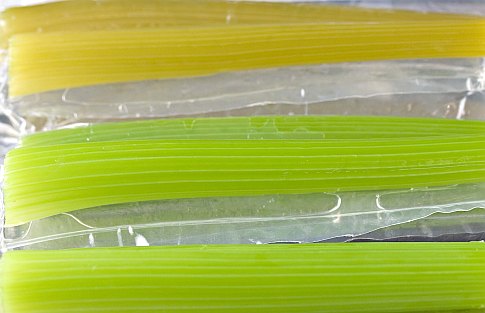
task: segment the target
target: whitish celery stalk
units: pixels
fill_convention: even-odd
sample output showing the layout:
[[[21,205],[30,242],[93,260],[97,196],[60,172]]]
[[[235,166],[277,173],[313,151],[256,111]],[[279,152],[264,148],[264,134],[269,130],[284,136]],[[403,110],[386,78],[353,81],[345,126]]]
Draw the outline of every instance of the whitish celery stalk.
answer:
[[[254,313],[258,312],[293,313],[325,312],[340,313],[401,313],[408,312],[423,313],[482,312],[485,305],[485,247],[483,243],[403,243],[367,244],[266,245],[190,246],[131,248],[87,249],[56,251],[12,251],[3,256],[0,262],[2,296],[5,313],[137,312],[229,312]]]

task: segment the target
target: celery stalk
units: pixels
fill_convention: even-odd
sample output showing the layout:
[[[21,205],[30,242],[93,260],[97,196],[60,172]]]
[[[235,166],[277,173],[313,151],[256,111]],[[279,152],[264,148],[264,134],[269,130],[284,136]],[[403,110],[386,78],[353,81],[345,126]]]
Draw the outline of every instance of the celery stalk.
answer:
[[[306,24],[248,25],[229,27],[222,26],[190,28],[125,30],[86,32],[56,32],[41,34],[29,33],[12,36],[9,43],[9,94],[14,97],[52,90],[108,83],[201,76],[233,71],[328,63],[399,59],[481,57],[485,54],[485,19],[478,18],[467,20],[411,20],[387,22],[324,23]]]
[[[416,188],[456,184],[479,183],[485,181],[485,149],[484,122],[379,117],[298,116],[294,117],[261,117],[164,120],[103,124],[80,128],[47,132],[25,137],[22,147],[10,152],[6,158],[4,193],[7,225],[15,225],[65,212],[92,207],[129,202],[184,198],[246,196],[260,195]]]
[[[110,204],[163,199],[278,194],[414,188],[483,182],[485,178],[485,135],[470,135],[416,139],[307,140],[158,140],[98,142],[52,146],[18,148],[10,152],[5,161],[5,174],[4,193],[7,225],[15,225],[64,212]]]
[[[463,121],[440,119],[366,116],[282,116],[268,117],[261,116],[257,117],[209,118],[194,118],[159,120],[150,120],[116,123],[105,123],[76,128],[37,133],[24,137],[21,145],[25,147],[74,143],[129,140],[178,139],[225,139],[229,140],[246,139],[335,139],[419,138],[431,136],[468,135],[485,134],[485,124],[481,121]]]
[[[351,22],[365,22],[407,20],[432,20],[473,19],[473,17],[459,14],[427,13],[399,10],[392,10],[372,9],[353,6],[345,6],[305,3],[277,3],[241,1],[211,0],[137,0],[135,4],[132,0],[104,0],[100,2],[95,2],[88,0],[69,0],[37,5],[10,8],[0,14],[5,23],[2,37],[6,42],[11,37],[17,34],[33,32],[82,31],[93,31],[111,29],[132,29],[161,27],[220,26],[263,24],[332,22],[346,23]]]
[[[120,312],[278,312],[293,313],[306,312],[359,313],[422,312],[482,312],[485,305],[485,251],[483,243],[400,243],[370,244],[263,245],[191,246],[85,249],[57,251],[11,251],[2,257],[0,269],[2,273],[1,283],[4,308],[5,313]]]

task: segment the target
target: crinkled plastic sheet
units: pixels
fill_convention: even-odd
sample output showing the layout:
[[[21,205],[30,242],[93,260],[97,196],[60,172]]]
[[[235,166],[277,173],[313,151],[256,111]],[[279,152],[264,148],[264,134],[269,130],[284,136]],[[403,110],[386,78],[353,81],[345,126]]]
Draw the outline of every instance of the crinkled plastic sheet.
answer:
[[[460,211],[452,213],[435,213],[427,217],[409,222],[379,229],[370,233],[355,237],[339,238],[335,238],[328,241],[340,241],[344,240],[348,242],[365,241],[441,241],[449,242],[452,241],[481,241],[485,240],[485,230],[483,226],[485,222],[485,209],[481,208],[477,208],[470,211]]]
[[[208,77],[167,80],[158,80],[86,87],[55,91],[9,100],[4,66],[2,78],[0,145],[2,154],[12,148],[23,135],[34,131],[70,127],[87,123],[129,119],[187,116],[220,116],[290,114],[392,115],[485,120],[485,64],[483,59],[456,59],[452,60],[415,60],[336,64],[273,69],[220,74]],[[80,247],[165,245],[207,243],[252,243],[381,240],[477,240],[484,231],[485,184],[476,184],[425,189],[371,192],[351,192],[335,194],[323,194],[170,200],[135,203],[88,209],[59,215],[4,230],[3,247],[10,249],[55,249]],[[444,12],[456,12],[485,15],[482,1],[334,1],[345,4]],[[40,1],[6,1],[5,6],[30,5]]]
[[[342,99],[365,98],[388,95],[421,94],[463,93],[463,98],[484,90],[485,81],[482,60],[478,59],[450,59],[448,60],[419,60],[329,64],[323,65],[269,69],[227,73],[204,77],[122,83],[77,88],[41,93],[9,100],[9,109],[33,121],[43,117],[45,125],[40,125],[41,129],[48,129],[80,122],[142,118],[153,118],[208,114],[245,110],[252,113],[276,104],[289,106],[294,108],[293,114],[314,114],[314,110],[323,115],[332,107],[326,103]],[[435,114],[436,117],[481,118],[465,111],[464,103],[459,103],[457,109],[449,108],[450,103],[446,102],[440,106],[450,111],[446,114]],[[396,115],[405,115],[420,108],[411,108],[398,104],[400,110],[392,113]],[[372,109],[364,107],[361,114],[367,114],[366,109]],[[430,106],[427,102],[420,106]],[[381,110],[385,112],[386,106]]]
[[[233,243],[315,242],[328,240],[347,241],[353,238],[382,239],[382,235],[376,230],[425,218],[438,212],[443,213],[469,212],[479,208],[485,208],[485,183],[479,184],[448,186],[444,187],[373,192],[344,192],[336,194],[322,193],[298,195],[271,195],[265,196],[164,200],[106,206],[65,213],[5,230],[6,247],[12,249],[46,249],[105,246],[130,246]],[[418,228],[393,228],[392,238],[423,235]],[[469,221],[459,218],[440,228],[440,234],[454,234],[457,225],[465,228],[464,223]],[[423,236],[435,236],[432,231]],[[477,223],[472,218],[470,222]]]

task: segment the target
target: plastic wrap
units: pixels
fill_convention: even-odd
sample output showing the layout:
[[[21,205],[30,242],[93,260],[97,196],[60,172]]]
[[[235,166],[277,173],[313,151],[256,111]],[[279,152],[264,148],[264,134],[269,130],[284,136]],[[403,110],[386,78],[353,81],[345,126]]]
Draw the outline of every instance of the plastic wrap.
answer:
[[[29,133],[109,121],[190,116],[317,115],[384,115],[485,120],[485,62],[480,56],[473,58],[427,59],[334,63],[228,72],[200,77],[135,81],[55,90],[17,97],[8,97],[7,58],[3,58],[1,106],[2,110],[2,151],[6,152],[19,142],[21,137]],[[310,194],[182,199],[123,204],[65,213],[4,230],[4,247],[11,249],[57,249],[61,248],[222,243],[252,243],[372,240],[392,240],[406,236],[421,240],[443,236],[478,234],[483,231],[473,218],[485,204],[483,183],[434,188]],[[458,13],[479,16],[484,14],[482,1],[330,1],[324,2],[333,4],[429,12]],[[461,217],[447,219],[448,223],[435,231],[425,232],[414,223],[425,222],[437,216]],[[11,1],[4,3],[5,7],[27,6],[46,2]],[[291,214],[283,215],[277,210],[283,207]],[[161,213],[170,210],[170,216]]]
[[[32,222],[25,225],[6,229],[6,247],[10,249],[58,249],[86,247],[209,244],[240,244],[290,242],[347,241],[353,238],[379,239],[411,236],[427,238],[432,236],[483,232],[483,223],[478,223],[473,214],[467,221],[467,213],[474,214],[473,208],[485,207],[485,184],[435,188],[374,192],[346,192],[334,194],[282,195],[250,197],[210,198],[157,201],[116,205],[71,212]],[[419,228],[402,226],[390,228],[388,232],[376,230],[425,218],[438,212],[443,213],[463,212],[458,219],[450,220],[438,231],[425,233]],[[467,229],[469,223],[473,229]]]
[[[343,113],[356,114],[344,101],[334,104],[337,100],[352,99],[362,102],[376,102],[376,104],[361,104],[359,115],[376,114],[424,116],[455,118],[481,119],[483,115],[465,111],[464,102],[472,95],[484,90],[482,61],[478,59],[449,60],[397,61],[337,64],[303,67],[272,69],[229,73],[197,78],[125,83],[83,87],[37,94],[10,100],[10,109],[33,120],[43,118],[46,128],[93,121],[182,116],[213,115],[239,115],[238,111],[253,114],[271,112],[272,107],[288,107],[288,114],[324,114],[337,109]],[[457,95],[462,94],[462,99],[443,101],[437,105],[425,103],[419,105],[401,104],[398,95],[420,95],[424,98],[442,93]],[[384,96],[388,96],[387,104],[377,102]],[[279,109],[275,109],[273,114],[278,114]]]

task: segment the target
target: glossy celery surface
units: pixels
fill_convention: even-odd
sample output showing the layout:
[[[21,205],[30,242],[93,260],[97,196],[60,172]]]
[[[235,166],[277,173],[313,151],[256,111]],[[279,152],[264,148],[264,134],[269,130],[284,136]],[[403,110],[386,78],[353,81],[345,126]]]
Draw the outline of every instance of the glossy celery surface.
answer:
[[[225,139],[229,140],[252,139],[316,139],[320,140],[347,139],[414,138],[459,135],[476,135],[485,134],[485,123],[481,121],[464,121],[441,119],[388,117],[370,116],[257,116],[253,117],[205,118],[190,118],[157,120],[145,120],[141,121],[97,124],[74,128],[43,132],[26,136],[22,140],[22,147],[26,147],[78,143],[129,140],[181,139]]]
[[[186,246],[88,249],[56,251],[12,251],[3,256],[0,262],[2,295],[5,313],[121,312],[279,312],[292,313],[325,312],[340,313],[367,312],[371,313],[410,312],[421,313],[482,312],[485,305],[485,243],[389,243],[377,244],[354,244]]]
[[[217,26],[192,28],[126,30],[87,32],[55,32],[42,34],[30,33],[13,36],[9,43],[9,95],[14,97],[52,90],[108,83],[201,76],[234,71],[328,63],[427,58],[456,58],[479,57],[485,55],[485,19],[466,20],[413,20],[386,22],[327,23],[323,22],[308,24],[245,25],[230,27]]]
[[[11,151],[6,158],[4,193],[7,225],[15,225],[60,213],[109,204],[166,199],[279,194],[293,194],[365,190],[400,189],[484,182],[485,178],[485,136],[481,122],[449,121],[410,119],[353,117],[346,121],[346,117],[287,117],[283,118],[234,119],[245,127],[231,129],[231,119],[202,119],[138,122],[134,124],[112,124],[72,130],[51,132],[53,141],[49,143],[48,133],[34,136],[28,145]],[[271,139],[259,140],[247,140],[259,130]],[[294,138],[295,131],[309,134],[309,138],[299,135],[298,139]],[[86,131],[94,136],[80,141]],[[128,136],[133,128],[135,139]],[[412,133],[410,127],[414,122],[416,127]],[[361,128],[368,124],[368,133]],[[382,138],[387,131],[392,135]],[[307,118],[306,124],[298,124]],[[324,136],[328,130],[330,139]]]

